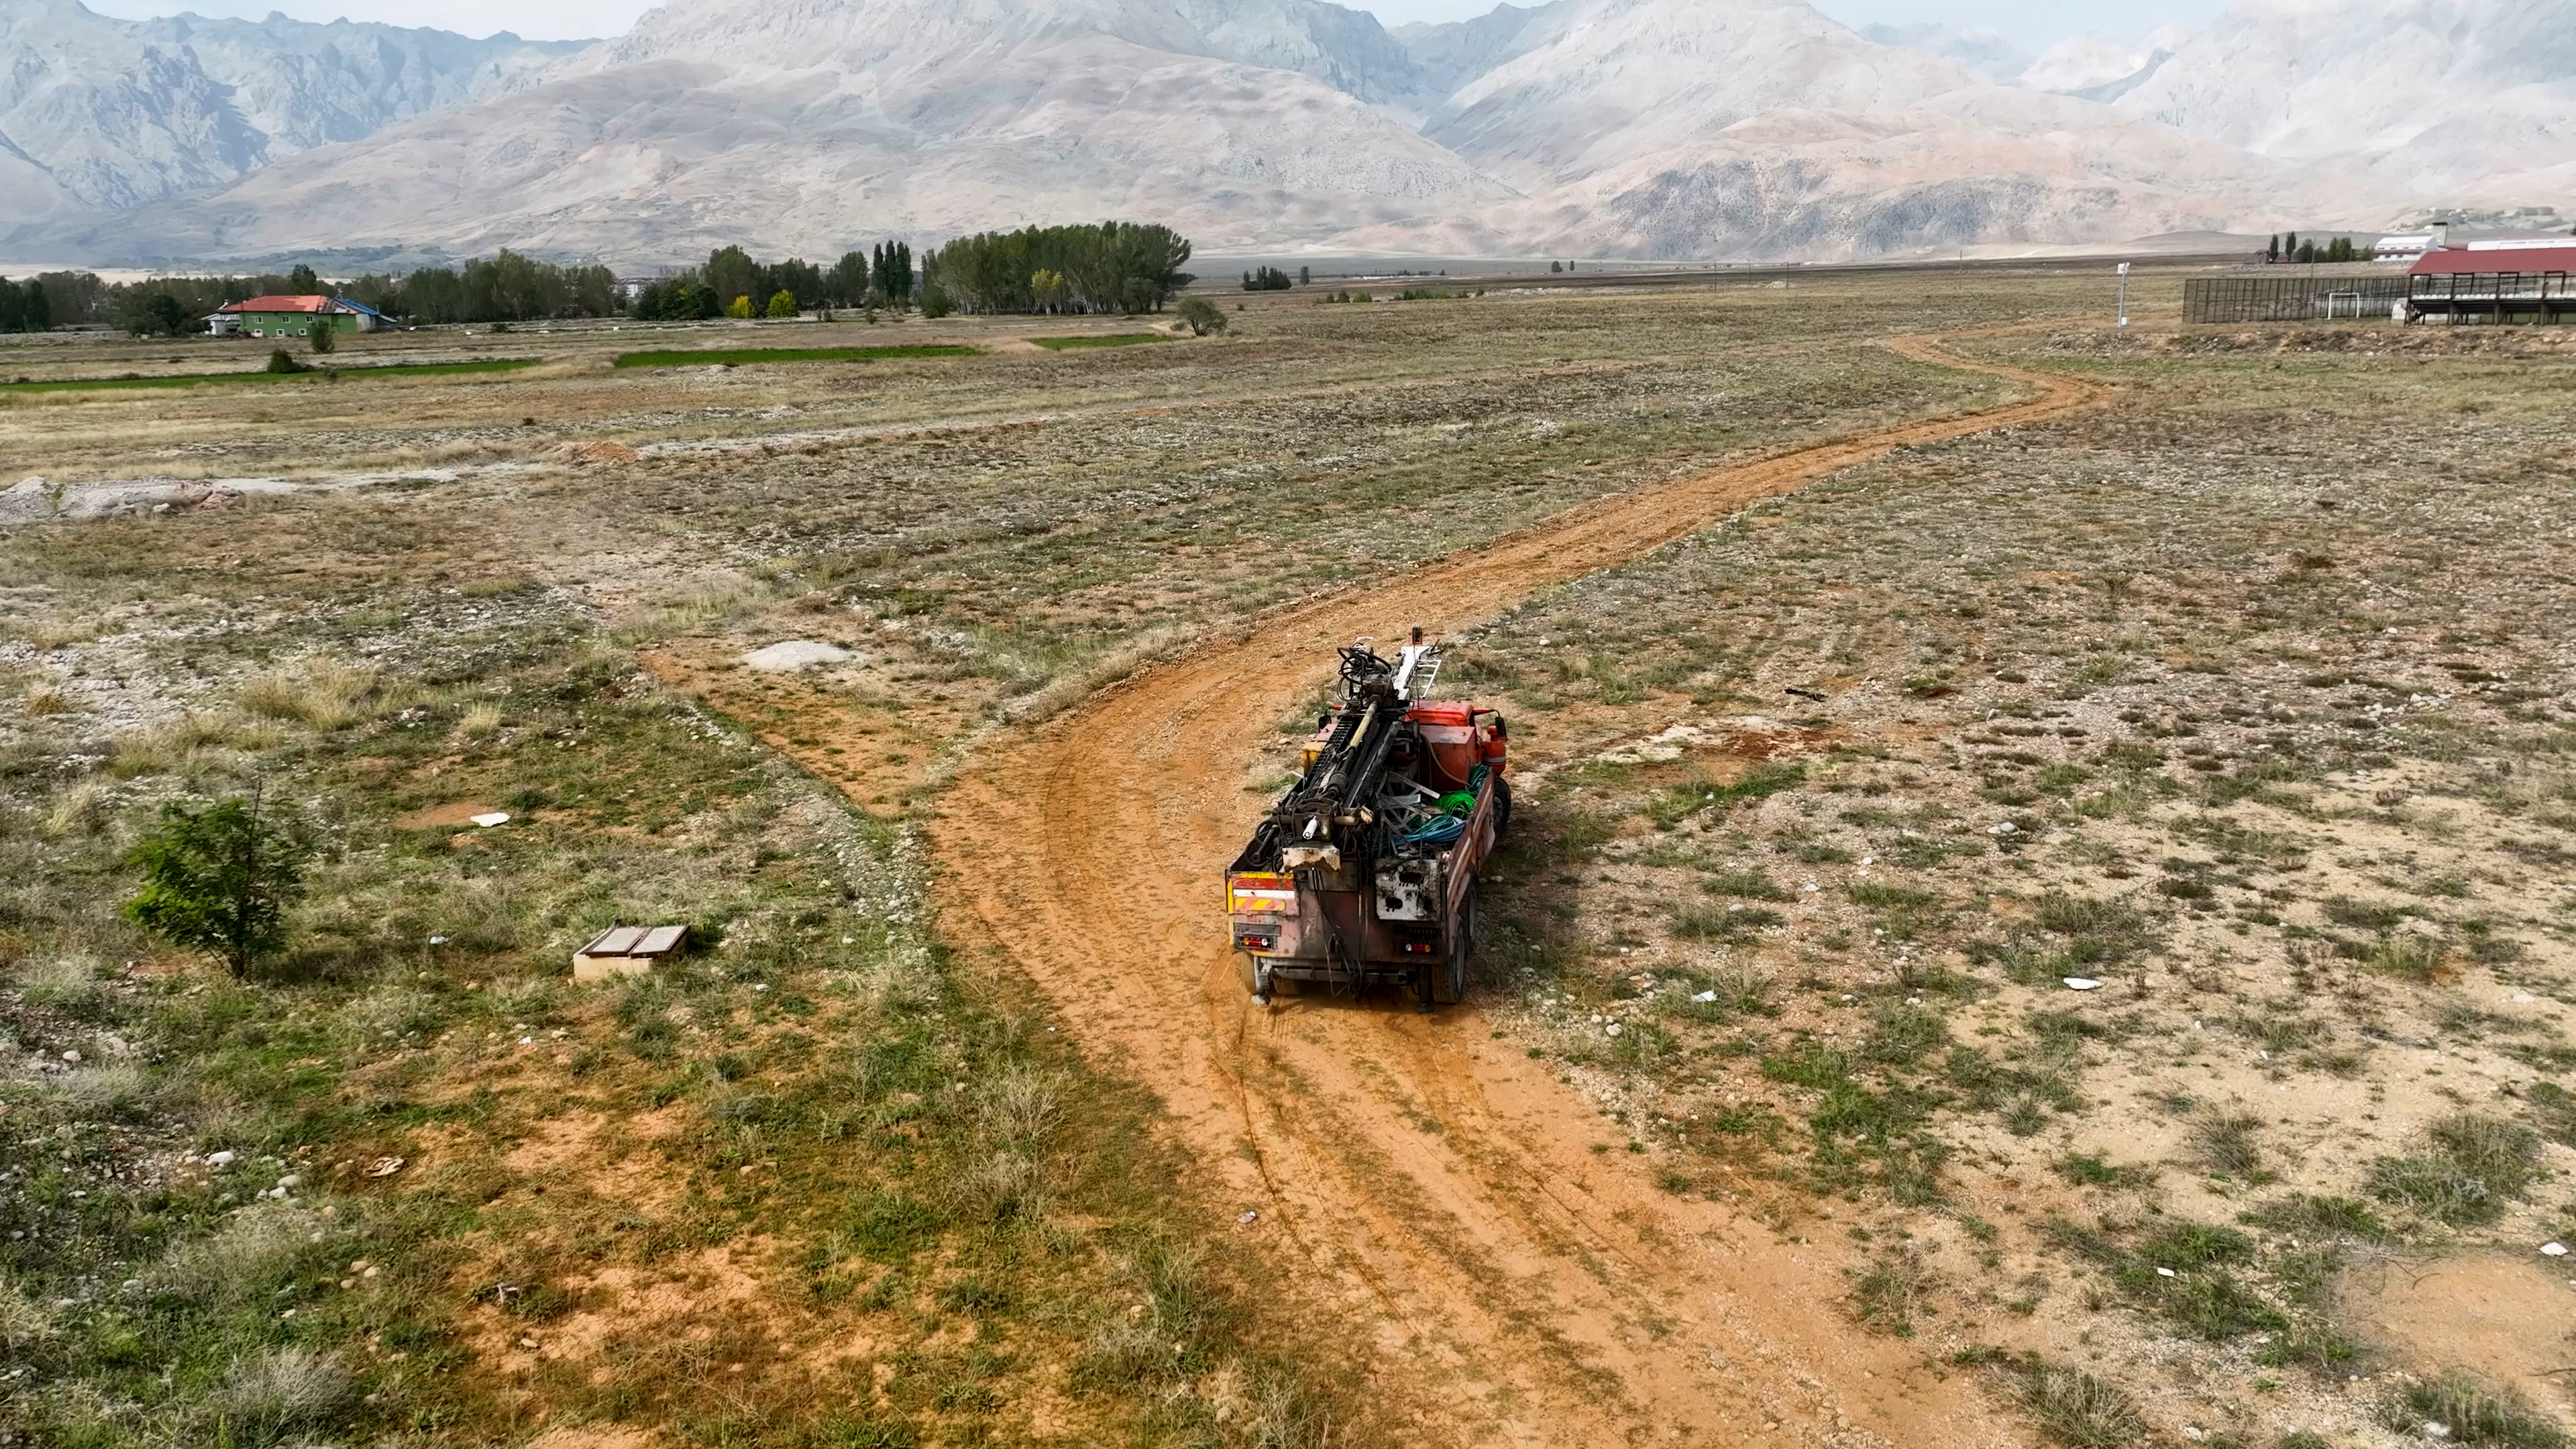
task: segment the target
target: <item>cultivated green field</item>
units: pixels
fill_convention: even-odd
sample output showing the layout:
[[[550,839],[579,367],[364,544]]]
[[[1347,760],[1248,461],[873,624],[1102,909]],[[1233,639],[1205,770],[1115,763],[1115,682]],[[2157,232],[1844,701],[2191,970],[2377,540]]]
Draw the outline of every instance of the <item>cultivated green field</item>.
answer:
[[[868,361],[882,359],[973,355],[974,347],[951,344],[914,344],[906,345],[806,348],[774,347],[651,350],[619,353],[614,360],[615,367],[734,366],[754,364]]]

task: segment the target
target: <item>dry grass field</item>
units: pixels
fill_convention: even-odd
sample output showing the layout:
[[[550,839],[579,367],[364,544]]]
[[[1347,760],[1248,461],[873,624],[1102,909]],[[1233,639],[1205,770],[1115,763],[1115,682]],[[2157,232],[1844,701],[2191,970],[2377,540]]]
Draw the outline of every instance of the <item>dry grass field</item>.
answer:
[[[2105,279],[1978,271],[1344,306],[1265,294],[1223,336],[1063,349],[1036,340],[1139,331],[1116,319],[534,328],[357,339],[329,377],[46,390],[42,383],[256,368],[264,347],[54,336],[0,346],[0,357],[0,1304],[0,1443],[851,1445],[1689,1442],[2354,1445],[2566,1443],[2576,1269],[2539,1246],[2576,1237],[2576,937],[2576,708],[2566,647],[2576,359],[2553,332],[2184,331],[2174,274],[2150,275],[2142,328],[2102,326]],[[1522,552],[1457,599],[1451,674],[1510,713],[1524,806],[1486,906],[1476,1002],[1427,1023],[1388,1003],[1247,1005],[1164,876],[1053,881],[1025,916],[988,888],[1039,807],[1003,761],[1121,760],[1088,699],[1273,620],[1373,618],[1448,561]],[[124,855],[160,807],[257,790],[315,851],[289,952],[244,982],[134,932]],[[1259,807],[1328,657],[1265,662],[1234,725],[1191,725],[1223,787],[1137,851],[1214,895],[1190,842]],[[1747,465],[1778,480],[1607,569],[1545,559],[1628,498],[1704,507]],[[1849,457],[1811,482],[1780,458],[2028,399],[2036,373],[2106,390],[2106,404]],[[1046,903],[1155,891],[1174,930],[1059,970]],[[699,949],[653,979],[576,987],[568,953],[604,925],[687,921]],[[971,353],[764,363],[744,349],[930,347]],[[834,646],[829,663],[767,672],[743,656],[786,639]],[[617,367],[621,352],[725,348],[731,365]],[[508,360],[524,368],[365,376],[362,366]],[[1937,332],[1979,372],[1886,341]]]
[[[2067,1444],[2372,1442],[2438,1421],[2456,1443],[2564,1443],[2576,1278],[2541,1246],[2574,1236],[2576,897],[2576,703],[2567,648],[2571,374],[2557,340],[2338,331],[2236,338],[2040,331],[1991,347],[2118,383],[2114,411],[1889,458],[1746,513],[1678,548],[1543,594],[1478,635],[1466,675],[1535,725],[1550,768],[1509,877],[1514,918],[1484,961],[1510,1035],[1594,1104],[1602,1150],[1640,1155],[1675,1194],[1715,1194],[1850,1253],[1851,1307],[1871,1327],[2008,1376],[2041,1427]]]

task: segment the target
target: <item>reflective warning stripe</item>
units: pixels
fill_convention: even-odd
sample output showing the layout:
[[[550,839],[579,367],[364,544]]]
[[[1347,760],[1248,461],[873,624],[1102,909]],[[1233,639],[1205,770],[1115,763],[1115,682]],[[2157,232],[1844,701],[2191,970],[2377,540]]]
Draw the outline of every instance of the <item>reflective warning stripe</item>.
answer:
[[[1251,911],[1272,912],[1294,910],[1297,895],[1292,876],[1276,873],[1247,873],[1229,878],[1229,912]]]

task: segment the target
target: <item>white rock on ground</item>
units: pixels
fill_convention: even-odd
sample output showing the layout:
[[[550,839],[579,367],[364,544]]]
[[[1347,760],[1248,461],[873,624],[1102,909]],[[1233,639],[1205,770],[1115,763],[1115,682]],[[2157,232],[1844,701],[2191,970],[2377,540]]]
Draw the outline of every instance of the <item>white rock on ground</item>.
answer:
[[[791,640],[778,642],[742,656],[742,664],[753,669],[772,672],[791,672],[819,665],[845,662],[853,657],[850,651],[825,642],[808,640]]]

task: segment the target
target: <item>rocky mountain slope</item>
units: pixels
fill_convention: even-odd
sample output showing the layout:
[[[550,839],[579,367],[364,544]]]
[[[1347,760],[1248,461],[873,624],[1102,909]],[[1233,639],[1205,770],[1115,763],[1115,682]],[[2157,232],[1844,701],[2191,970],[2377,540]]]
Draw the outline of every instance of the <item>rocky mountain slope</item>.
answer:
[[[2114,100],[2141,84],[2190,39],[2189,33],[2178,26],[2164,25],[2133,42],[2095,33],[2078,34],[2059,41],[2015,77],[2024,86],[2097,100]]]
[[[1940,22],[1921,22],[1902,25],[1879,23],[1861,25],[1856,33],[1878,44],[1923,50],[1959,62],[1986,79],[2001,82],[2012,81],[2032,63],[2032,57],[2006,37],[1989,29],[1956,27]]]
[[[531,43],[505,33],[479,41],[444,31],[351,23],[309,24],[273,14],[266,21],[214,20],[188,15],[132,23],[99,16],[75,0],[0,0],[0,179],[16,219],[127,207],[226,184],[310,147],[362,138],[395,121],[531,84],[544,68],[584,43]]]
[[[1778,108],[1861,113],[1893,111],[1978,81],[1961,65],[1920,51],[1872,44],[1798,0],[1740,0],[1709,6],[1664,0],[1590,0],[1561,19],[1545,42],[1526,49],[1461,86],[1426,127],[1426,133],[1490,173],[1527,190],[1578,179],[1686,140],[1710,137],[1730,124]]]
[[[2260,212],[2272,168],[2251,156],[2085,102],[1996,84],[1960,62],[1914,48],[1875,44],[1794,0],[1738,0],[1726,5],[1677,5],[1668,0],[1589,0],[1538,43],[1459,88],[1425,133],[1531,198],[1501,230],[1542,239],[1549,248],[1669,258],[1711,255],[1844,255],[2000,241],[2106,241],[2149,233],[2212,228]]]
[[[1857,34],[1797,0],[1564,0],[1390,32],[1364,11],[1306,0],[674,0],[622,37],[576,51],[369,27],[102,22],[71,0],[0,0],[0,42],[46,58],[48,84],[0,90],[0,185],[54,186],[56,219],[0,231],[0,244],[121,257],[259,257],[326,249],[386,261],[514,247],[640,263],[686,257],[723,242],[826,255],[863,236],[939,236],[1064,216],[1150,216],[1184,228],[1209,250],[1292,247],[1695,257],[1838,256],[1994,242],[2100,242],[2165,231],[2375,223],[2463,188],[2485,197],[2576,178],[2576,56],[2551,27],[2562,0],[2248,0],[2204,36],[2069,42],[2027,67],[1987,39],[1938,29]]]
[[[645,260],[685,257],[728,242],[827,256],[871,235],[926,236],[1047,217],[1148,216],[1179,226],[1204,245],[1245,245],[1505,202],[1512,193],[1418,131],[1398,112],[1417,75],[1411,57],[1365,14],[1300,0],[1267,5],[1019,0],[824,0],[787,10],[763,0],[658,9],[630,35],[572,58],[542,87],[398,125],[355,143],[294,157],[227,191],[127,214],[115,226],[159,255],[254,255],[324,244],[385,254],[487,251],[502,245]]]
[[[2564,200],[2576,187],[2576,35],[2565,0],[2264,0],[2231,10],[2116,101],[2123,112],[2266,155],[2312,163],[2333,163],[2387,188],[2455,203],[2512,204]]]
[[[1474,19],[1443,24],[1415,23],[1397,27],[1392,33],[1413,58],[1423,78],[1426,91],[1444,99],[1467,82],[1553,37],[1564,19],[1576,9],[1577,0],[1552,0],[1546,4],[1528,8],[1505,3]]]

